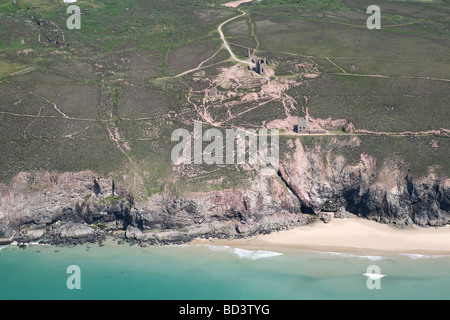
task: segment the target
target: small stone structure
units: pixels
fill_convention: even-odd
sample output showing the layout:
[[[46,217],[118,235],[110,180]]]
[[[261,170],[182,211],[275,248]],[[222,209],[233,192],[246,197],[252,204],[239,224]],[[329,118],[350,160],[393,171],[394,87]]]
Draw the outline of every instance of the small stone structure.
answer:
[[[253,70],[259,74],[262,75],[266,72],[265,71],[267,62],[268,61],[264,58],[253,57],[251,61],[255,64],[255,68]]]
[[[306,107],[306,113],[305,117],[299,117],[298,119],[298,123],[297,132],[300,133],[310,133],[310,127],[309,118],[308,107]]]

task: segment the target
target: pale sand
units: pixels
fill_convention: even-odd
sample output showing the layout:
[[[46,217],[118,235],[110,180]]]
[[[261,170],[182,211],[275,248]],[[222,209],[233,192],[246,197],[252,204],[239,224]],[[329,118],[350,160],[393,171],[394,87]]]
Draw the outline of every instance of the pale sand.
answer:
[[[350,253],[367,255],[374,254],[412,254],[435,255],[450,255],[450,226],[436,228],[432,227],[428,228],[414,227],[403,229],[359,218],[349,218],[347,219],[333,219],[327,225],[320,220],[314,224],[285,231],[281,231],[266,235],[260,235],[246,239],[232,240],[195,240],[193,244],[207,243],[212,245],[238,247],[242,248],[277,251],[310,250],[317,251]]]
[[[250,2],[253,0],[241,0],[239,1],[234,1],[227,3],[223,4],[223,6],[232,7],[236,7],[240,5],[242,3]]]

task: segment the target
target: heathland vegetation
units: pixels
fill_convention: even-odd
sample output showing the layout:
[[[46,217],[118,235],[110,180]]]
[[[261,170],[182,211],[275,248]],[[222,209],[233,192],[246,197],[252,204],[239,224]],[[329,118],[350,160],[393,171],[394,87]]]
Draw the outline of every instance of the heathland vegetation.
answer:
[[[54,0],[4,0],[0,0],[0,141],[2,147],[0,180],[6,183],[20,171],[79,171],[88,169],[130,184],[142,198],[167,190],[180,189],[221,189],[245,185],[249,172],[244,173],[234,166],[196,166],[178,177],[170,162],[171,132],[182,127],[192,131],[193,121],[200,120],[222,129],[237,127],[261,128],[273,121],[303,115],[306,105],[313,119],[343,119],[362,132],[346,133],[340,128],[334,128],[336,135],[300,137],[287,134],[280,139],[281,149],[290,139],[299,138],[307,148],[321,147],[330,150],[332,156],[343,155],[350,161],[357,161],[361,153],[373,154],[381,164],[386,159],[396,157],[415,175],[423,175],[431,166],[448,175],[450,168],[449,157],[449,57],[450,36],[449,25],[450,7],[448,1],[377,1],[382,10],[382,29],[368,31],[366,9],[372,1],[340,0],[265,0],[242,4],[240,8],[248,14],[225,25],[223,32],[233,51],[240,59],[249,60],[248,53],[268,58],[270,73],[265,78],[251,75],[249,70],[230,59],[217,30],[221,23],[241,12],[219,5],[227,1],[197,0],[107,1],[81,0],[76,3],[81,9],[81,30],[67,30],[67,4]],[[357,138],[357,143],[335,143],[336,137],[345,141]],[[216,95],[206,93],[212,88],[217,89]]]

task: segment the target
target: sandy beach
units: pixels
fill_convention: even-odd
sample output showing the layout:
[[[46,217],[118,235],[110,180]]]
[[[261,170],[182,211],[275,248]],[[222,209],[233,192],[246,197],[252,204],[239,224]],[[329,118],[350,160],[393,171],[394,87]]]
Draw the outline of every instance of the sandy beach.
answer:
[[[295,250],[310,250],[328,252],[350,253],[363,255],[382,254],[409,254],[432,255],[450,255],[450,226],[435,228],[413,227],[405,229],[401,229],[391,226],[360,218],[349,218],[347,219],[333,219],[328,224],[318,221],[312,225],[305,226],[289,230],[276,232],[268,235],[260,235],[246,239],[230,240],[198,240],[193,243],[206,243],[219,246],[227,246],[258,250],[266,250],[286,252],[291,252]]]

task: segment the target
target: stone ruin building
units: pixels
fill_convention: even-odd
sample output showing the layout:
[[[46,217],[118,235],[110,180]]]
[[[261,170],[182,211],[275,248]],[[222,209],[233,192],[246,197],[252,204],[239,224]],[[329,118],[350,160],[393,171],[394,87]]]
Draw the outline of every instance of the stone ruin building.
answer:
[[[298,122],[297,133],[310,133],[310,127],[309,118],[308,107],[306,107],[306,115],[303,117],[298,117]]]
[[[262,75],[265,73],[267,61],[265,58],[263,58],[254,57],[250,60],[255,64],[255,68],[253,70],[259,74]]]

